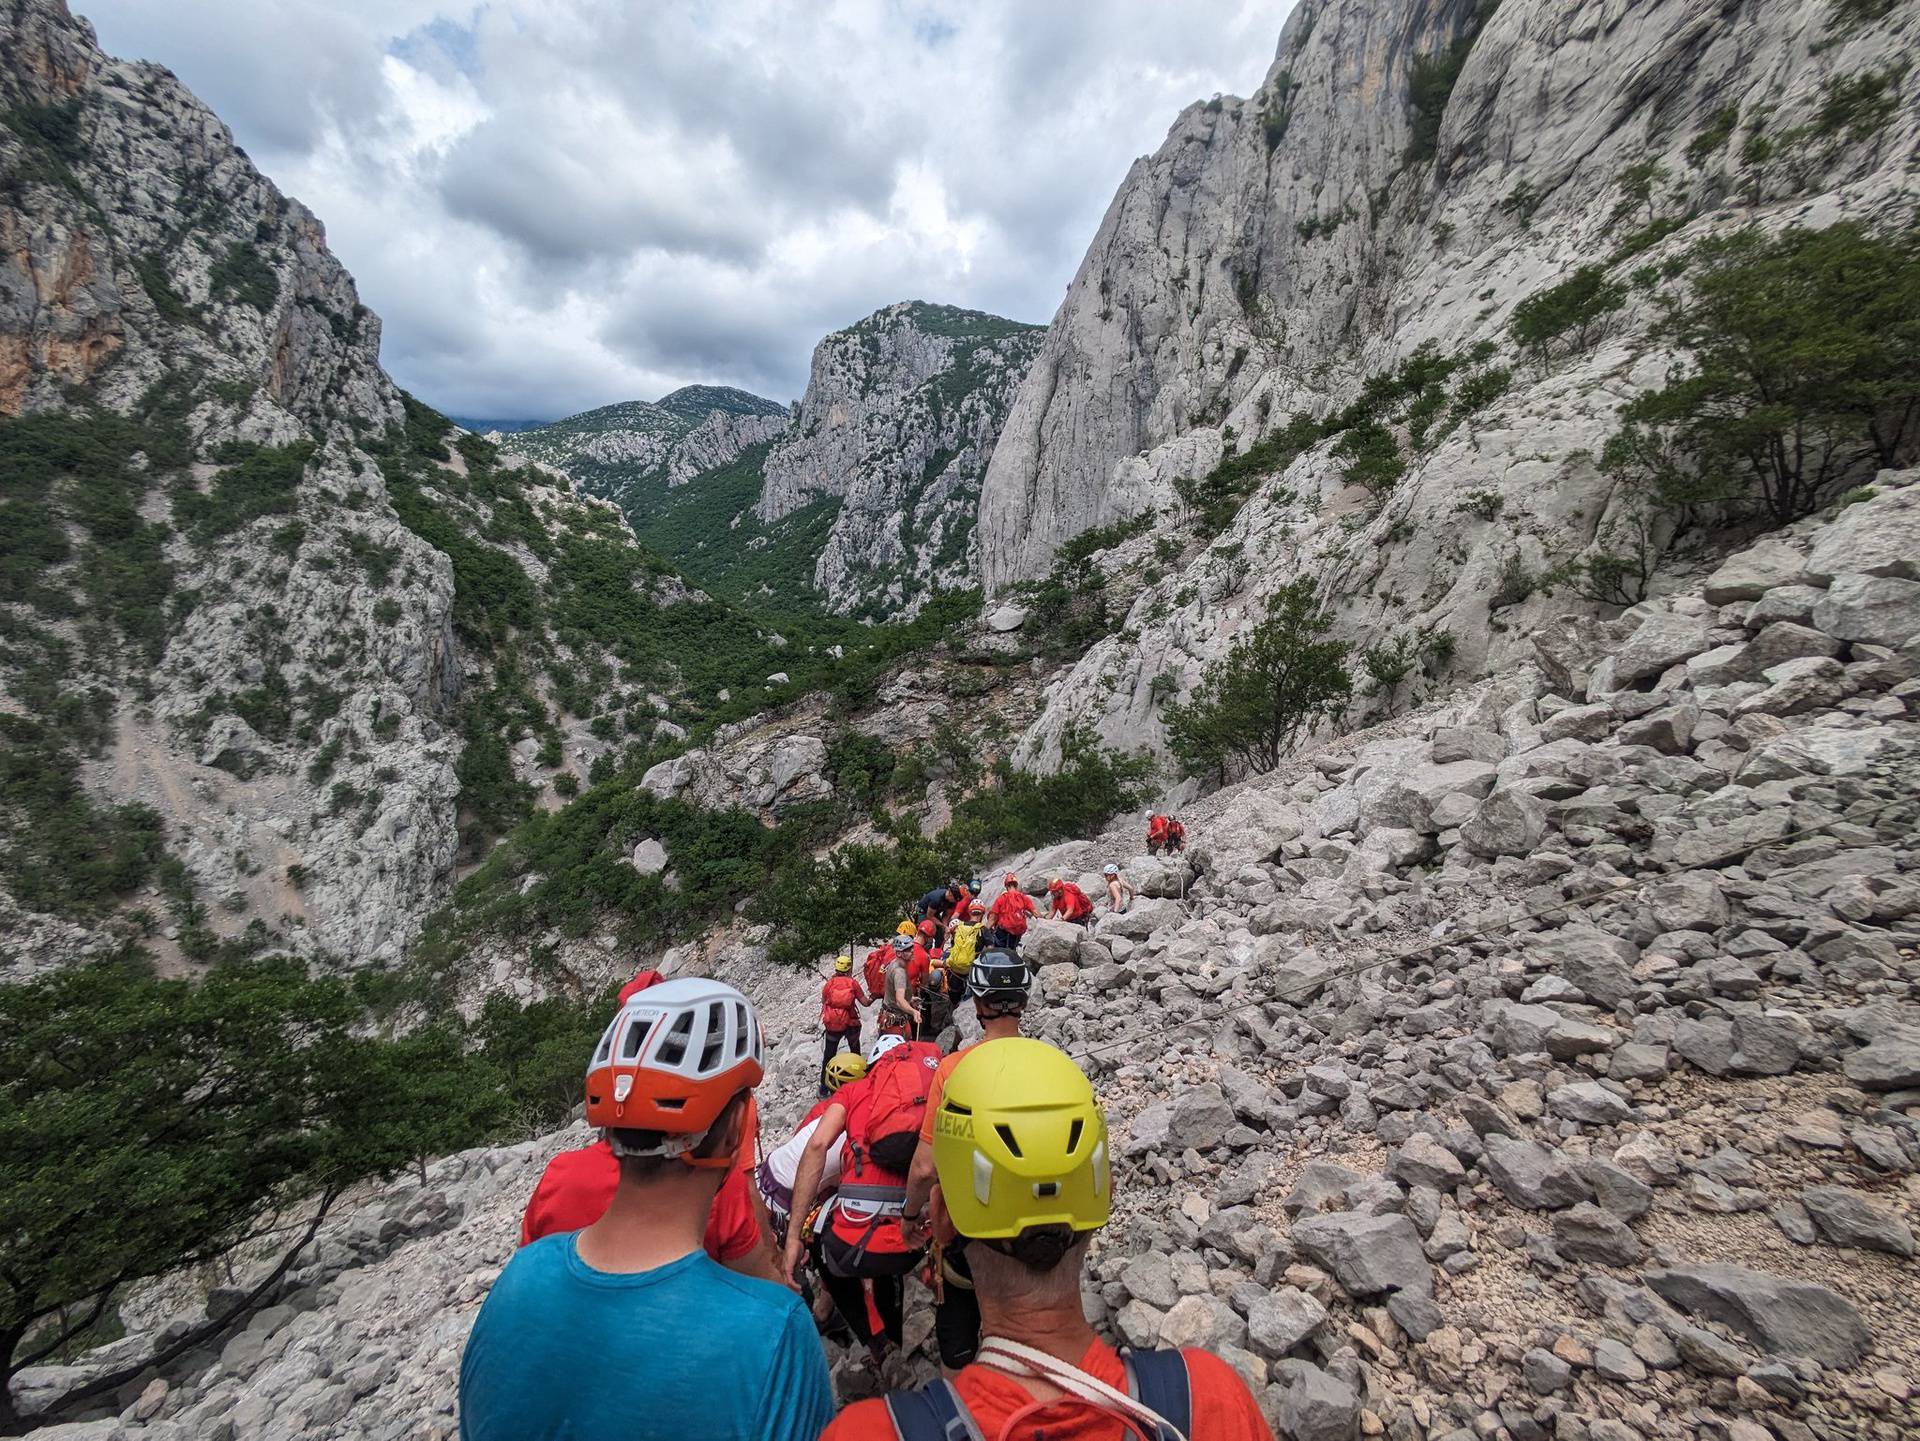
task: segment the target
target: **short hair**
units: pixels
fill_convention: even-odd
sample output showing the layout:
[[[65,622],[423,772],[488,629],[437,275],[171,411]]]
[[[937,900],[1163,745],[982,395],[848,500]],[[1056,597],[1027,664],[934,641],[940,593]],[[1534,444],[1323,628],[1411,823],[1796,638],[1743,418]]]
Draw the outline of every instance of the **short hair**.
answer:
[[[672,1138],[669,1132],[626,1128],[607,1131],[619,1163],[622,1179],[635,1182],[655,1181],[671,1170],[685,1169],[678,1155],[660,1154],[655,1149]],[[684,1153],[698,1159],[708,1159],[736,1146],[738,1138],[735,1121],[742,1113],[749,1090],[743,1089],[734,1096],[699,1141]]]

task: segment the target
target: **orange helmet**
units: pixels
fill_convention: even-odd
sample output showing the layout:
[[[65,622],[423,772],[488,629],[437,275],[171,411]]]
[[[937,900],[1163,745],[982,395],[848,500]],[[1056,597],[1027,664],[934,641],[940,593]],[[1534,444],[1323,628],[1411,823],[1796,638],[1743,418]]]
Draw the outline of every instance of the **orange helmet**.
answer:
[[[732,1154],[695,1160],[686,1154],[699,1144],[737,1094],[758,1084],[763,1076],[760,1026],[750,1002],[736,989],[714,980],[689,978],[663,982],[634,996],[613,1019],[597,1046],[585,1079],[587,1123],[610,1131],[633,1130],[663,1132],[670,1139],[648,1154],[678,1155],[689,1164],[714,1167],[733,1164]]]
[[[1018,885],[1018,878],[1016,874],[1010,871],[1003,876],[1003,884],[1008,887],[1014,887]]]
[[[969,903],[968,908],[968,914],[971,916],[981,916],[985,914],[986,908],[982,902],[976,900]]]

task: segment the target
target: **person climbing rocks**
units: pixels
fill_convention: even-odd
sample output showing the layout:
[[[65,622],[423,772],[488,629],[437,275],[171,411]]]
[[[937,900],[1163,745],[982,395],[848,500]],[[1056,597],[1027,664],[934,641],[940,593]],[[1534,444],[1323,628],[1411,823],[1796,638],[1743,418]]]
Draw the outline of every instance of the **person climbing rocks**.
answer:
[[[974,1283],[983,1332],[975,1360],[950,1380],[853,1404],[826,1429],[821,1441],[940,1441],[953,1435],[1031,1441],[1038,1437],[1184,1438],[1188,1441],[1272,1441],[1272,1434],[1249,1388],[1223,1360],[1202,1350],[1118,1352],[1097,1337],[1085,1316],[1081,1290],[1089,1243],[1111,1214],[1111,1173],[1105,1122],[1088,1079],[1067,1055],[1037,1040],[1010,1036],[970,1048],[945,1078],[932,1134],[937,1183],[928,1201],[934,1234],[966,1255]]]
[[[1008,872],[1003,876],[1003,890],[992,902],[988,910],[990,925],[987,941],[991,948],[1006,950],[1017,950],[1037,909],[1033,900],[1020,890],[1016,873]]]
[[[979,1044],[1019,1035],[1031,985],[1031,972],[1025,962],[1007,952],[987,952],[972,967],[969,988],[984,1032],[981,1040],[963,1046],[939,1062],[929,1085],[928,1104],[909,1171],[901,1223],[908,1244],[926,1246],[931,1239],[927,1202],[937,1178],[933,1148],[936,1117],[946,1081],[962,1057]],[[936,1294],[934,1333],[943,1369],[949,1377],[973,1361],[979,1338],[980,1315],[963,1247],[945,1246],[934,1248],[941,1267]]]
[[[968,903],[966,916],[954,925],[946,956],[947,994],[950,1008],[956,1012],[969,993],[969,974],[981,949],[986,909],[981,902],[975,900]]]
[[[800,1157],[819,1119],[836,1099],[845,1106],[856,1093],[847,1089],[861,1081],[869,1070],[869,1058],[859,1053],[840,1052],[827,1061],[823,1070],[828,1090],[806,1114],[790,1139],[767,1153],[755,1172],[755,1180],[766,1208],[777,1245],[784,1247],[793,1203],[792,1189]],[[840,1172],[838,1151],[832,1153],[822,1179],[821,1188],[829,1190],[837,1186]],[[876,1039],[874,1054],[881,1054],[901,1038],[888,1036]]]
[[[1169,856],[1185,849],[1185,832],[1182,823],[1171,816],[1155,812],[1148,816],[1147,844],[1150,855],[1159,855],[1163,849]]]
[[[867,1349],[876,1373],[883,1367],[888,1349],[903,1344],[904,1277],[918,1266],[923,1250],[910,1246],[897,1222],[905,1199],[906,1177],[924,1112],[930,1078],[941,1057],[932,1042],[896,1042],[876,1049],[865,1078],[837,1093],[820,1117],[799,1159],[792,1187],[792,1215],[803,1222],[789,1226],[782,1261],[785,1277],[798,1277],[803,1256],[810,1255],[842,1320]],[[840,1181],[835,1193],[815,1213],[832,1151],[841,1151]],[[881,1329],[874,1331],[868,1313],[868,1288]]]
[[[914,908],[914,918],[923,924],[931,920],[937,929],[945,926],[955,910],[963,901],[962,890],[958,880],[949,880],[944,884],[929,891],[919,899]]]
[[[620,1167],[616,1191],[604,1214],[580,1231],[547,1236],[517,1251],[493,1285],[467,1337],[458,1377],[462,1441],[520,1441],[536,1435],[676,1441],[696,1415],[701,1437],[740,1441],[812,1441],[833,1415],[833,1394],[822,1347],[806,1305],[782,1285],[735,1274],[714,1263],[702,1250],[702,1230],[746,1136],[746,1104],[763,1075],[759,1022],[747,997],[720,982],[685,977],[653,986],[623,1005],[599,1041],[586,1074],[586,1120],[604,1130]]]
[[[1116,864],[1109,863],[1103,869],[1110,911],[1115,914],[1125,914],[1137,894],[1135,888],[1124,878]]]
[[[1090,899],[1076,883],[1056,876],[1049,881],[1048,889],[1050,901],[1046,919],[1065,921],[1083,926],[1090,926],[1093,916],[1093,905]]]
[[[833,973],[823,984],[821,1018],[823,1033],[823,1051],[819,1093],[823,1098],[831,1092],[827,1068],[842,1047],[859,1055],[861,1023],[859,1011],[861,1000],[860,986],[853,976],[853,962],[850,954],[842,954],[835,960]]]
[[[917,1036],[922,1020],[922,1012],[917,1000],[918,988],[913,978],[915,942],[906,936],[896,936],[892,943],[892,954],[882,970],[881,1001],[877,1024],[879,1032],[907,1037]]]
[[[544,1169],[524,1209],[519,1241],[522,1248],[550,1235],[582,1230],[598,1221],[608,1209],[620,1184],[621,1166],[610,1138],[604,1131],[592,1144],[556,1153]],[[758,1111],[751,1093],[745,1102],[740,1146],[734,1162],[714,1198],[702,1240],[704,1250],[715,1261],[740,1274],[771,1280],[778,1279],[770,1229],[751,1180],[757,1163]],[[633,998],[665,981],[658,971],[643,971],[621,991],[630,998],[622,1004],[621,1012],[633,1003]]]

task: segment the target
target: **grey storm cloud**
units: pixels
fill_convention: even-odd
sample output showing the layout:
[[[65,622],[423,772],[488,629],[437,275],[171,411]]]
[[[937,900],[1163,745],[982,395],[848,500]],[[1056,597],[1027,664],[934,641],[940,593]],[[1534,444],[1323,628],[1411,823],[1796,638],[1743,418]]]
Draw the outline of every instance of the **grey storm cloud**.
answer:
[[[77,0],[110,51],[167,64],[223,117],[262,169],[315,210],[385,329],[384,361],[399,382],[444,409],[468,416],[546,417],[699,382],[733,383],[785,400],[799,394],[814,341],[891,301],[920,298],[1046,321],[1132,158],[1156,147],[1181,107],[1218,91],[1248,92],[1261,82],[1291,0],[817,0],[648,0]]]

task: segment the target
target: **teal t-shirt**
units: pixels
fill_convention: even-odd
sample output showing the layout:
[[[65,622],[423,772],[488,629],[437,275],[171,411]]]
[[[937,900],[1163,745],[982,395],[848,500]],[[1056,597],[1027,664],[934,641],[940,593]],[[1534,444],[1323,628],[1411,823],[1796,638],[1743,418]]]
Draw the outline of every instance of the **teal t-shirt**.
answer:
[[[521,1249],[501,1273],[475,1321],[462,1358],[460,1380],[461,1435],[464,1441],[674,1441],[696,1436],[714,1441],[815,1441],[833,1415],[832,1392],[821,1343],[807,1309],[795,1294],[781,1286],[732,1273],[699,1251],[651,1271],[628,1274],[601,1273],[580,1260],[574,1232],[544,1238]]]

